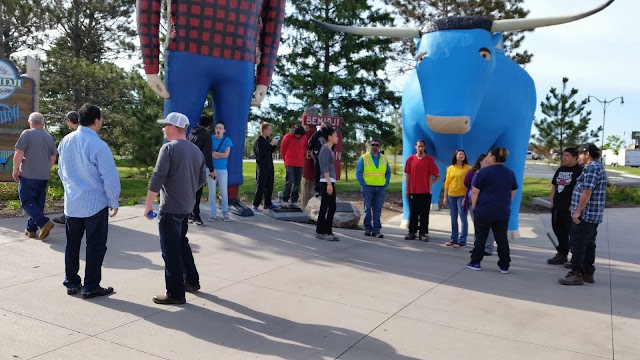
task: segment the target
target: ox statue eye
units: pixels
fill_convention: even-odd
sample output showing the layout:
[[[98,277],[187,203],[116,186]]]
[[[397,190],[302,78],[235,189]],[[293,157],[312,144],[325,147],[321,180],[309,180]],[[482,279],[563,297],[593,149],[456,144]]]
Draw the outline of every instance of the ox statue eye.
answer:
[[[489,49],[482,47],[479,51],[480,56],[487,61],[491,59],[491,53],[489,50]]]
[[[425,52],[423,52],[419,53],[416,57],[416,61],[418,62],[422,61],[422,60],[426,54]]]

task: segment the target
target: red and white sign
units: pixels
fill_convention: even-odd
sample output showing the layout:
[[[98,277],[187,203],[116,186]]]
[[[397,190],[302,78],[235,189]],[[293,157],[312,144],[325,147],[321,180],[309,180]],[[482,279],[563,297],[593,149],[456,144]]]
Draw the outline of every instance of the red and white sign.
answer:
[[[302,115],[302,125],[308,125],[319,126],[323,120],[327,120],[331,127],[337,128],[341,128],[343,124],[343,118],[341,117],[328,116],[314,115]]]

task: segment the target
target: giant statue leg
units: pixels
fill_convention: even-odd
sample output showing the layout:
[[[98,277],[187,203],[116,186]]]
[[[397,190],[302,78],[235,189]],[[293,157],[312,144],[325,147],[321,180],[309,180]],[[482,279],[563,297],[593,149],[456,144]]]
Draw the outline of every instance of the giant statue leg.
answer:
[[[164,101],[164,115],[174,112],[182,113],[188,117],[190,124],[187,131],[189,131],[196,125],[202,113],[207,94],[211,85],[210,77],[207,76],[212,66],[211,62],[214,58],[184,52],[174,51],[167,51],[165,58],[166,88],[172,96]]]
[[[250,109],[250,103],[254,88],[254,63],[225,59],[216,59],[218,64],[213,85],[214,92],[215,120],[225,122],[226,131],[225,135],[231,139],[233,146],[228,159],[228,185],[230,211],[241,216],[253,216],[253,212],[239,201],[238,193],[239,187],[243,182],[243,176],[242,172],[244,148],[246,136],[247,125]]]

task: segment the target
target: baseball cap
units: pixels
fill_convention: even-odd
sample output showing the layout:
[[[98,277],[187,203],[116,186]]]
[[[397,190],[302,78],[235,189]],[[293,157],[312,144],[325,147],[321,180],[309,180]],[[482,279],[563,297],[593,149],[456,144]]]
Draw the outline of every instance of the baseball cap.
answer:
[[[596,157],[595,154],[599,154],[599,150],[600,151],[596,145],[592,143],[585,143],[579,147],[579,152],[583,153],[584,152],[589,152],[589,153],[592,157]]]
[[[163,119],[157,120],[158,123],[163,124],[171,124],[177,127],[182,128],[186,128],[188,127],[190,123],[187,117],[183,114],[176,112],[172,112],[167,115],[165,119]]]
[[[65,117],[65,121],[67,119],[71,121],[71,123],[76,124],[78,124],[79,120],[79,116],[78,112],[75,111],[71,111],[67,113]]]

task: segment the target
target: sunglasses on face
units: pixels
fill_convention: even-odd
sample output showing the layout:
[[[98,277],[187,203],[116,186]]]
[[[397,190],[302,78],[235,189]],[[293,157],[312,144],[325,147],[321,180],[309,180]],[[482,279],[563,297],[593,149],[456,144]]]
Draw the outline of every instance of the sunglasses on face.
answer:
[[[372,147],[378,147],[381,145],[379,144],[371,144]]]

